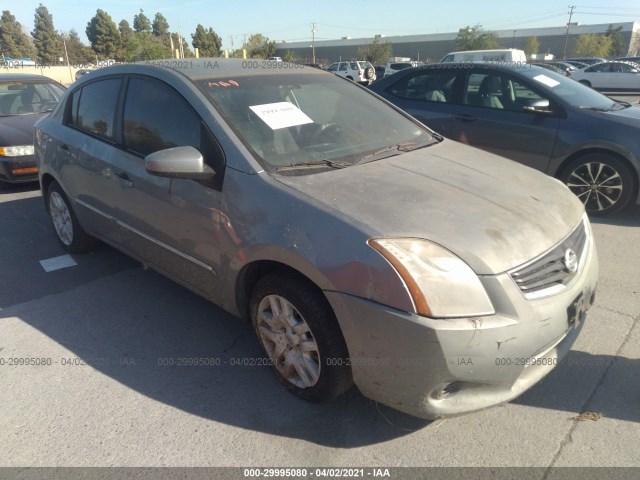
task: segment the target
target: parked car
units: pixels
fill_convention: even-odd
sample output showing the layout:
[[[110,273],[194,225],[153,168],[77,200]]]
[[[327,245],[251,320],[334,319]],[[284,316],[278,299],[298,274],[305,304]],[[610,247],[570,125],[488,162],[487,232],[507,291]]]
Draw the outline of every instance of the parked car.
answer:
[[[640,203],[638,188],[640,176],[640,110],[624,102],[617,102],[566,77],[533,65],[517,66],[460,63],[456,65],[436,64],[400,72],[371,86],[372,90],[403,109],[444,136],[496,153],[542,171],[563,181],[584,203],[588,212],[594,215],[607,215],[615,213],[631,202]]]
[[[583,84],[598,90],[617,91],[636,91],[640,92],[640,66],[630,62],[620,62],[615,61],[596,64],[585,69],[574,72],[573,78]]]
[[[374,82],[376,78],[375,68],[367,61],[346,61],[342,62],[336,62],[328,66],[327,70],[337,75],[342,76],[350,80],[358,82],[358,83],[368,85]]]
[[[568,60],[564,60],[564,63],[567,63],[572,65],[578,69],[582,69],[586,68],[590,66],[588,63],[580,62],[581,61]]]
[[[375,65],[374,67],[376,79],[377,80],[384,78],[386,69],[386,65]]]
[[[524,51],[516,49],[492,49],[488,50],[477,50],[450,52],[441,59],[440,63],[463,62],[489,62],[526,63],[527,61],[526,55]]]
[[[33,131],[34,124],[54,108],[65,88],[56,82],[44,76],[27,74],[0,74],[0,189],[16,183],[34,182],[38,180],[36,162],[34,154]]]
[[[555,65],[547,63],[539,62],[541,63],[531,63],[531,66],[532,65],[547,69],[559,74],[567,76],[570,76],[569,72],[565,69],[563,69]]]
[[[386,65],[384,76],[390,75],[395,73],[406,68],[410,68],[420,66],[425,64],[423,62],[413,61],[406,62],[391,62]]]
[[[85,251],[96,237],[135,257],[237,315],[249,317],[279,382],[300,398],[317,401],[333,399],[355,384],[365,396],[410,414],[428,418],[472,411],[514,399],[549,373],[569,349],[579,333],[596,289],[598,265],[592,231],[582,205],[562,183],[503,158],[445,139],[371,93],[333,75],[311,69],[242,69],[242,59],[216,60],[218,69],[207,68],[213,59],[195,59],[176,69],[137,64],[109,67],[82,78],[68,89],[54,113],[37,124],[35,136],[43,197],[61,246],[73,253]]]
[[[588,65],[593,65],[607,61],[607,59],[599,57],[573,57],[565,60],[569,62],[576,61],[587,64]]]
[[[628,57],[624,57],[616,58],[615,61],[619,61],[630,62],[638,64],[640,64],[640,56],[630,56]]]
[[[6,66],[10,68],[19,68],[27,66],[35,66],[36,62],[27,57],[15,59],[11,57],[6,57],[6,55],[3,59]]]
[[[554,66],[558,68],[567,76],[571,77],[573,72],[579,69],[579,68],[572,64],[567,62],[553,61],[551,62],[546,63],[553,66]]]

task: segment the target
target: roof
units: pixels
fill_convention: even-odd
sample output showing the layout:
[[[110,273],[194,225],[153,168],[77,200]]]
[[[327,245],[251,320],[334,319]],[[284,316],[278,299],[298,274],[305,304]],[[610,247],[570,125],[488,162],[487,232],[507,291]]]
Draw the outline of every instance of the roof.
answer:
[[[52,79],[48,77],[40,75],[35,74],[15,73],[0,73],[0,82],[15,81],[44,81],[53,83],[57,83]]]
[[[143,73],[152,70],[171,70],[182,74],[192,80],[226,77],[231,76],[236,77],[262,75],[291,74],[291,73],[304,74],[322,75],[327,73],[319,69],[298,64],[270,60],[252,59],[198,58],[186,58],[184,59],[163,59],[138,62],[134,64],[123,64],[100,68],[97,72],[112,73]]]

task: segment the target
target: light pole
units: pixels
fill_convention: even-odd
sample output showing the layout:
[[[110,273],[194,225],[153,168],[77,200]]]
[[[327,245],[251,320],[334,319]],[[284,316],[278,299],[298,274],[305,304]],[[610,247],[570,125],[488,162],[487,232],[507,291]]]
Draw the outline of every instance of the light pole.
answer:
[[[316,24],[314,21],[311,25],[312,39],[312,63],[314,64],[316,63],[315,50],[315,38],[316,28]]]
[[[573,6],[569,6],[570,10],[569,15],[569,19],[567,23],[565,36],[564,40],[563,51],[563,61],[566,57],[566,51],[568,39],[569,29],[573,12],[573,10],[577,7]]]

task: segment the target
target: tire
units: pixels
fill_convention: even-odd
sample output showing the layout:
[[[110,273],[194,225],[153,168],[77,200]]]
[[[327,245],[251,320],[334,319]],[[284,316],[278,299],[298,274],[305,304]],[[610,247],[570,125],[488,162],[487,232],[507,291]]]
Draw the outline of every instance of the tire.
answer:
[[[79,223],[67,197],[58,183],[54,181],[48,186],[46,194],[46,200],[47,212],[50,218],[55,232],[60,242],[65,250],[70,253],[83,253],[91,249],[95,242],[93,238],[86,233]]]
[[[588,87],[591,87],[591,83],[589,81],[585,80],[579,80],[579,84],[580,83]]]
[[[250,307],[251,319],[259,341],[267,354],[273,369],[280,383],[291,392],[302,399],[314,402],[326,402],[338,397],[349,389],[353,384],[346,345],[331,307],[324,296],[305,278],[285,273],[266,275],[258,281],[252,293]],[[274,311],[281,313],[274,316]]]
[[[608,153],[603,152],[585,154],[571,162],[564,170],[560,178],[584,204],[587,212],[593,216],[606,216],[614,214],[623,209],[631,200],[634,194],[636,183],[633,172],[620,158]]]
[[[349,80],[354,81],[354,78],[351,76],[350,76],[345,77]]]
[[[372,79],[375,73],[375,71],[373,68],[369,67],[365,69],[364,74],[365,79],[369,80]]]

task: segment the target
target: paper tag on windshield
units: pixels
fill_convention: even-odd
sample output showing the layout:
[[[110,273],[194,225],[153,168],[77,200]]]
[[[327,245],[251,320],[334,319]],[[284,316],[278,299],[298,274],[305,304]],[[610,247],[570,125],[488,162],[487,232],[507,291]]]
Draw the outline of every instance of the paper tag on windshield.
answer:
[[[253,106],[248,107],[273,130],[311,123],[314,121],[293,104],[288,102],[279,102],[277,103],[266,104]]]
[[[558,83],[561,83],[543,74],[541,74],[534,77],[533,78],[533,79],[550,87],[554,87],[560,84]]]

